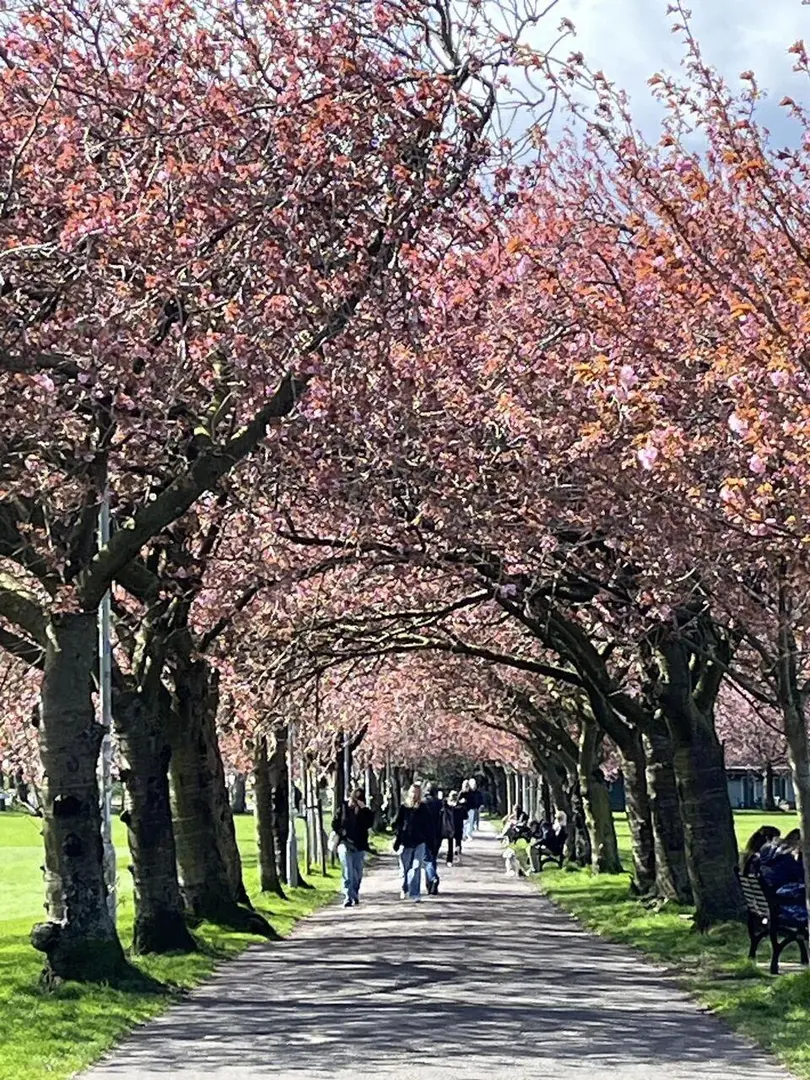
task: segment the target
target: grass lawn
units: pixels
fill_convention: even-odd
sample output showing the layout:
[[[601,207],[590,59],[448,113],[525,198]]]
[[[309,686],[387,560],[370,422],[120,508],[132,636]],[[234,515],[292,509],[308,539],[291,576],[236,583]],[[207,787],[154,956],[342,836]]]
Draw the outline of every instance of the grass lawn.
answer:
[[[656,913],[629,896],[627,875],[592,875],[588,870],[547,870],[534,879],[553,900],[579,918],[583,924],[607,938],[638,949],[656,960],[676,969],[688,989],[729,1024],[768,1048],[799,1076],[810,1078],[810,972],[800,971],[796,947],[788,949],[781,964],[784,974],[771,978],[767,969],[770,953],[767,941],[761,945],[758,965],[747,960],[748,940],[745,926],[728,924],[700,936],[691,929],[686,910],[670,904]],[[783,834],[795,825],[792,815],[737,812],[734,817],[741,847],[756,828],[765,823],[778,825]],[[616,824],[622,859],[630,867],[629,831],[624,815],[617,815]]]
[[[0,1078],[11,1080],[61,1080],[95,1060],[131,1026],[164,1010],[172,998],[73,984],[66,984],[55,992],[45,993],[37,985],[42,960],[27,941],[32,924],[43,917],[42,848],[39,822],[26,814],[0,812]],[[311,877],[312,890],[289,889],[287,902],[259,894],[257,855],[253,817],[238,816],[236,822],[247,890],[256,906],[281,934],[289,933],[296,921],[331,899],[340,887],[339,872],[331,871],[325,880],[315,873]],[[204,924],[197,933],[202,949],[194,956],[135,958],[135,964],[179,993],[203,980],[221,960],[235,955],[260,938]],[[114,837],[119,859],[119,929],[125,946],[131,941],[133,905],[125,827],[115,820]]]

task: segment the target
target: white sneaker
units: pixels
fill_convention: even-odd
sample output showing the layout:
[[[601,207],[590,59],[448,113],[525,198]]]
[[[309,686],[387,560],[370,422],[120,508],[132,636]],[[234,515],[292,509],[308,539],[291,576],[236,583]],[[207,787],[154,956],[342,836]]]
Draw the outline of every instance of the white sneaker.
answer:
[[[402,900],[406,899],[408,895],[406,891],[407,890],[402,889],[401,891],[400,889],[400,899],[403,899]]]
[[[416,895],[418,896],[413,897],[413,902],[417,903],[421,902],[422,898],[420,895]]]

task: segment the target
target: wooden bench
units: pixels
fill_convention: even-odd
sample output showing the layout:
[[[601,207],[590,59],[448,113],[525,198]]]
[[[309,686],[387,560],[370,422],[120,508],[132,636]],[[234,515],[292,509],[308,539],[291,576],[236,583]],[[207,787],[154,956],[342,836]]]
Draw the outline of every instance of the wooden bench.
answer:
[[[765,884],[760,877],[748,876],[740,876],[740,882],[747,910],[750,945],[749,958],[755,960],[759,943],[768,936],[771,943],[771,953],[770,972],[775,975],[779,973],[779,958],[786,947],[794,942],[799,946],[801,963],[806,966],[810,963],[808,952],[808,925],[801,927],[793,926],[784,922],[781,917],[781,909],[776,896]]]
[[[539,847],[539,857],[536,870],[533,855],[531,841],[527,846],[530,873],[540,873],[548,865],[553,865],[561,869],[563,868],[565,856],[564,846],[559,855],[554,854],[544,847]],[[534,851],[538,851],[537,847],[535,847]]]

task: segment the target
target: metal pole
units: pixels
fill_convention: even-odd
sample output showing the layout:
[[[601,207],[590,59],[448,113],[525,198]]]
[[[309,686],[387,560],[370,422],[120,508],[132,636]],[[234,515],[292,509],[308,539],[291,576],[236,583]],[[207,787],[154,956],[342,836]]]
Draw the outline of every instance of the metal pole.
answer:
[[[296,830],[296,820],[294,774],[294,752],[295,724],[291,721],[288,725],[287,756],[288,790],[288,817],[289,821],[287,845],[287,876],[288,884],[293,887],[299,885],[299,875]]]
[[[114,923],[116,919],[117,900],[116,893],[116,856],[112,838],[112,722],[110,612],[110,594],[109,589],[102,599],[99,609],[98,623],[99,637],[99,689],[100,721],[104,731],[101,746],[99,774],[104,873],[107,890],[108,910]],[[98,529],[98,545],[100,550],[108,545],[110,537],[110,516],[109,489],[105,488],[100,507]]]

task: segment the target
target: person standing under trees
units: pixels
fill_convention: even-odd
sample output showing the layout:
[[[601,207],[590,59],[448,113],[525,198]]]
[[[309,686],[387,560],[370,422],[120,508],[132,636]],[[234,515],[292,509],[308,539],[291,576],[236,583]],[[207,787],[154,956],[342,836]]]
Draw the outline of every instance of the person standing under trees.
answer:
[[[428,844],[432,841],[434,834],[434,826],[430,811],[423,801],[421,785],[413,784],[409,790],[406,800],[400,807],[395,824],[395,837],[392,850],[400,853],[400,862],[402,875],[401,898],[409,898],[417,902],[421,899],[421,868],[427,857]]]
[[[470,836],[480,828],[480,811],[483,801],[482,793],[477,788],[477,782],[474,777],[469,779],[471,820],[470,825]]]
[[[359,904],[359,893],[362,880],[365,858],[369,848],[369,832],[372,827],[374,818],[373,812],[365,806],[365,797],[361,788],[352,790],[349,798],[339,809],[332,822],[332,829],[339,839],[337,850],[342,870],[344,896],[344,907],[351,907]]]

